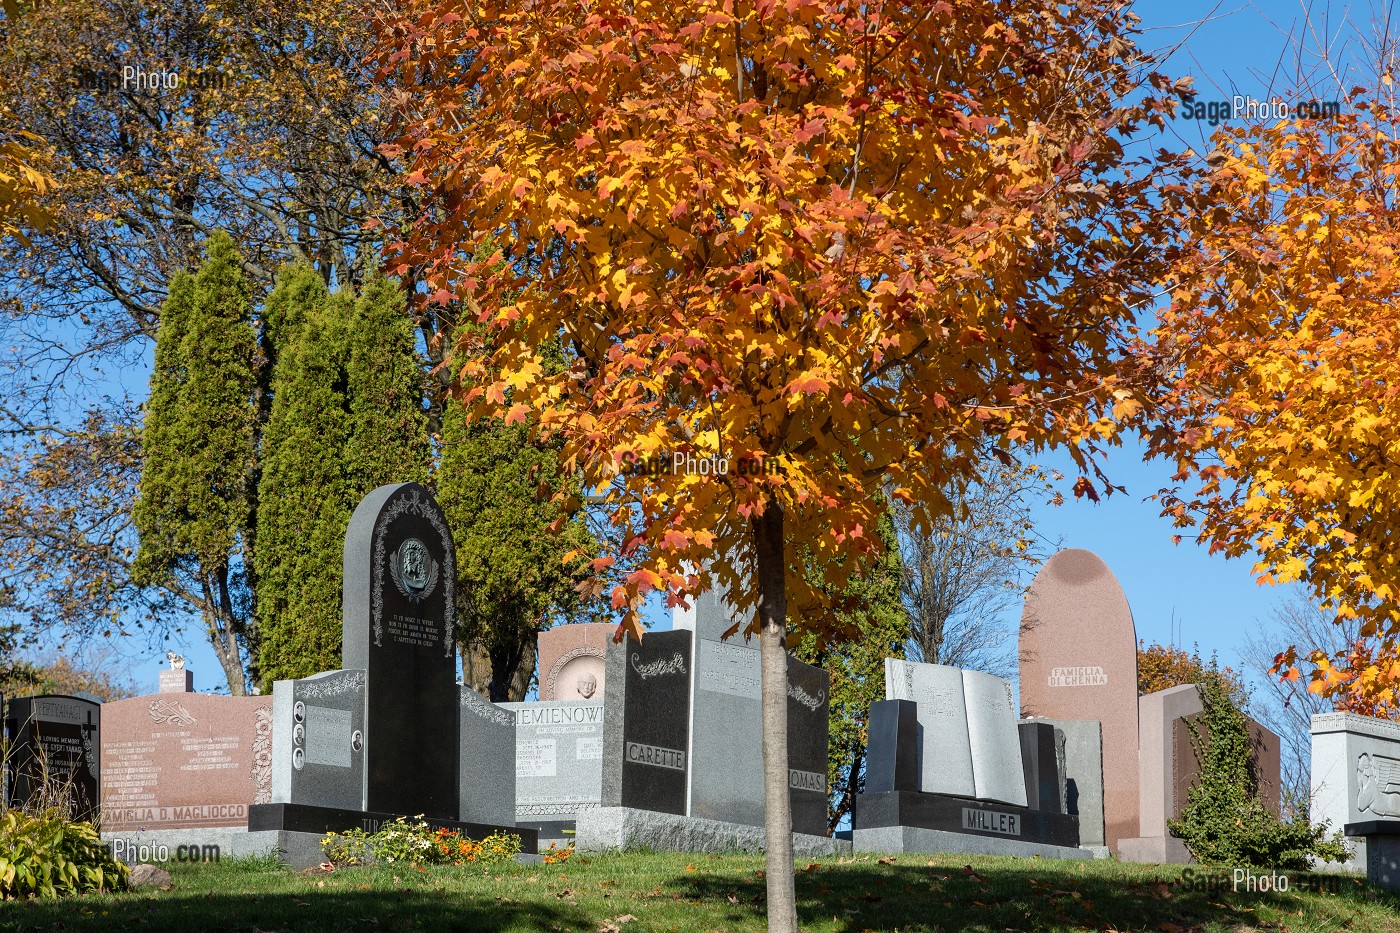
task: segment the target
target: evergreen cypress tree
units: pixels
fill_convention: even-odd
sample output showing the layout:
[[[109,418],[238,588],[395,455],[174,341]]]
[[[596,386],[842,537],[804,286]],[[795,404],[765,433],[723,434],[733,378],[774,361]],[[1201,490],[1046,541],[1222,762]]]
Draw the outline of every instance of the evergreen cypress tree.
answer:
[[[578,606],[575,586],[586,577],[583,560],[566,568],[561,559],[568,551],[596,552],[596,543],[580,521],[567,522],[559,533],[548,528],[561,514],[549,497],[561,482],[556,451],[532,441],[525,426],[507,426],[497,421],[467,423],[465,409],[451,396],[444,405],[441,453],[437,476],[437,497],[453,530],[457,550],[460,636],[466,683],[496,702],[523,700],[534,672],[537,633]]]
[[[346,325],[354,306],[345,294],[328,295],[319,275],[308,266],[284,268],[268,305],[275,330],[277,359],[271,382],[271,415],[264,435],[254,567],[257,573],[257,662],[259,679],[267,690],[274,680],[301,677],[341,666],[341,596],[343,537],[356,500],[346,473],[345,450],[352,430],[346,395]]]
[[[405,295],[396,283],[377,273],[367,282],[355,306],[348,330],[347,378],[351,426],[345,456],[348,475],[356,501],[380,485],[413,481],[427,483],[430,475],[432,452],[424,403],[424,373],[416,347],[412,323],[405,311]]]
[[[173,277],[162,313],[143,436],[143,471],[133,517],[140,541],[132,576],[143,582],[177,581],[202,596],[209,636],[236,696],[245,692],[241,644],[244,635],[243,548],[250,524],[257,413],[254,398],[261,358],[251,318],[251,294],[234,242],[220,231],[206,241],[204,262],[195,276],[180,273]]]

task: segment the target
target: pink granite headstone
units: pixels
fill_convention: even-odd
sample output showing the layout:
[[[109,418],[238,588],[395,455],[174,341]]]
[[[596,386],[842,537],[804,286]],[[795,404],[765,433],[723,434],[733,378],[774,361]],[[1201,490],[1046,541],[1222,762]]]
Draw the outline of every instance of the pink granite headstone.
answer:
[[[1105,841],[1116,852],[1120,839],[1138,836],[1139,806],[1137,643],[1132,614],[1122,588],[1106,564],[1089,550],[1071,549],[1055,553],[1037,574],[1026,597],[1019,639],[1021,715],[1071,720],[1097,720],[1102,723]]]
[[[247,828],[249,804],[271,801],[272,703],[271,696],[233,697],[170,691],[103,704],[101,791],[104,832],[219,827]]]
[[[603,696],[604,666],[607,645],[617,627],[609,623],[575,623],[558,626],[540,633],[537,640],[540,701],[601,701]]]

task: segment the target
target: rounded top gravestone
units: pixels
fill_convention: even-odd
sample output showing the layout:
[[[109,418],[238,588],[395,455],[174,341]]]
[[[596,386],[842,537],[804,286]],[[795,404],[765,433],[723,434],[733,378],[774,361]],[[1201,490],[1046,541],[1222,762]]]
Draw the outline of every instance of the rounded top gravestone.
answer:
[[[454,543],[445,517],[429,490],[415,482],[378,487],[362,500],[352,517],[345,539],[344,562],[342,668],[366,671],[366,725],[363,738],[366,754],[365,798],[367,810],[456,819],[458,788],[458,696],[454,626],[456,574]]]
[[[1137,642],[1131,610],[1122,589],[1109,567],[1096,554],[1082,549],[1061,550],[1047,561],[1035,578],[1026,597],[1019,637],[1020,698],[1023,716],[1073,720],[1098,720],[1102,725],[1106,845],[1116,850],[1119,840],[1139,835],[1139,792]]]

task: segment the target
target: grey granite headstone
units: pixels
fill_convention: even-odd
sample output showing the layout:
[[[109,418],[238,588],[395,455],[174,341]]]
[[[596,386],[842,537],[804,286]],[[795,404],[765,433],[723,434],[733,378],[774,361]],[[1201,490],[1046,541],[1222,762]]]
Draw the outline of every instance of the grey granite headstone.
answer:
[[[970,750],[972,756],[976,798],[1024,807],[1027,802],[1020,752],[1020,739],[1016,722],[1016,713],[1010,686],[1006,681],[986,673],[963,670]]]
[[[673,624],[678,632],[689,628],[694,634],[695,668],[692,679],[691,733],[688,816],[762,826],[764,819],[760,661],[758,640],[736,635],[722,641],[720,636],[739,619],[717,587],[697,596],[693,614],[676,613]]]
[[[723,589],[716,585],[698,596],[692,611],[677,610],[673,617],[674,630],[694,632],[695,660],[692,682],[691,733],[688,816],[762,827],[765,813],[763,765],[760,639],[735,634],[724,640],[724,633],[742,622]],[[826,833],[829,714],[829,675],[823,670],[788,657],[788,717],[789,789],[794,831],[802,835]]]
[[[921,746],[921,791],[976,798],[972,751],[962,670],[950,666],[925,664],[887,657],[885,664],[886,700],[910,700],[916,702]]]
[[[1079,818],[1081,846],[1089,847],[1105,846],[1104,809],[1104,760],[1102,742],[1102,724],[1097,720],[1067,720],[1047,718],[1035,718],[1022,722],[1041,723],[1053,726],[1058,734],[1064,736],[1064,784],[1065,812]]]
[[[291,803],[356,810],[364,809],[366,676],[363,670],[336,670],[305,678],[274,682],[273,698],[272,803]]]
[[[539,826],[542,830],[574,823],[580,811],[597,807],[601,804],[604,736],[604,704],[600,702],[533,702],[504,704],[516,717],[513,751],[515,766],[516,794],[515,819],[518,824]]]
[[[623,643],[609,643],[606,658],[602,787],[602,806],[623,807],[685,815],[690,734],[690,690],[692,663],[691,633],[687,631],[649,632],[641,643],[629,636]]]
[[[466,686],[459,686],[459,786],[458,819],[464,822],[511,825],[516,822],[518,784],[515,770],[511,767],[516,751],[516,715],[508,707],[491,703]]]
[[[454,634],[456,571],[453,539],[442,512],[429,491],[416,482],[378,487],[365,497],[354,512],[346,536],[344,552],[343,668],[365,671],[368,690],[364,734],[366,760],[364,809],[452,819],[456,816],[459,797],[459,701]]]
[[[65,695],[43,695],[9,700],[5,705],[4,731],[8,752],[4,762],[6,805],[18,808],[44,801],[64,800],[73,819],[90,821],[97,817],[100,776],[100,703]]]

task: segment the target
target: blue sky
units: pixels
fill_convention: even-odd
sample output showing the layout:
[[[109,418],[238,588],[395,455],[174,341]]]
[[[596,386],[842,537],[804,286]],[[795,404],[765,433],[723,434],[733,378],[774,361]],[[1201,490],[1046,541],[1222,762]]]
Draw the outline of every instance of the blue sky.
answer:
[[[1051,456],[1041,463],[1069,473],[1064,485],[1066,503],[1058,508],[1040,504],[1033,509],[1041,537],[1096,552],[1109,564],[1124,588],[1133,611],[1138,637],[1147,641],[1199,646],[1206,655],[1217,650],[1223,663],[1234,663],[1246,634],[1285,594],[1280,588],[1256,585],[1247,560],[1226,561],[1188,539],[1173,545],[1174,528],[1146,498],[1168,482],[1171,469],[1164,463],[1143,463],[1140,447],[1132,445],[1112,450],[1104,466],[1112,481],[1127,489],[1096,504],[1072,498],[1068,458]],[[1326,45],[1346,56],[1357,52],[1355,44],[1347,45],[1345,23],[1317,21],[1309,30],[1300,3],[1217,4],[1192,2],[1143,2],[1134,7],[1144,23],[1140,46],[1161,52],[1181,44],[1159,68],[1172,76],[1196,75],[1196,91],[1202,99],[1227,99],[1234,92],[1265,99],[1271,87],[1288,85],[1301,47],[1307,67],[1317,61],[1307,50]],[[200,631],[189,631],[171,643],[188,657],[198,691],[226,690],[220,670]],[[165,647],[149,651],[143,641],[130,640],[122,648],[132,661],[130,674],[139,689],[154,689]],[[1178,119],[1155,145],[1208,151],[1209,126]],[[669,627],[669,615],[657,602],[647,614],[657,627]],[[132,390],[143,391],[145,373],[126,373]],[[1370,8],[1351,7],[1352,18],[1364,24],[1371,16]],[[1002,623],[1014,627],[1015,612]],[[1354,83],[1342,69],[1343,83]]]

